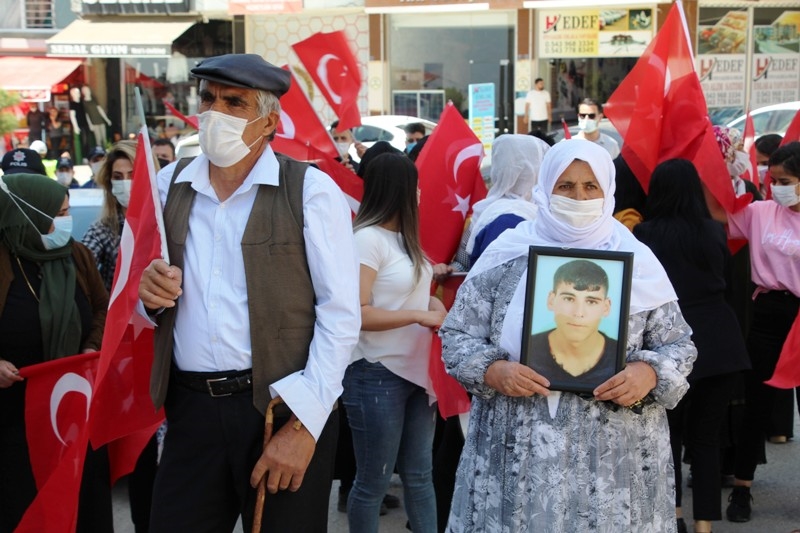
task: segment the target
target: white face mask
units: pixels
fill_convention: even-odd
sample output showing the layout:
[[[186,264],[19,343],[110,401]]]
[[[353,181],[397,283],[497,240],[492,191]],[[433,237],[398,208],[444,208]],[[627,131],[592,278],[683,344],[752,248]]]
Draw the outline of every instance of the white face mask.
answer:
[[[351,143],[345,142],[337,142],[336,145],[339,155],[343,158],[347,156]]]
[[[768,170],[768,165],[758,165],[757,168],[759,180],[763,183],[764,179],[765,181],[766,174]]]
[[[123,207],[127,208],[129,203],[132,184],[132,180],[111,180],[111,190],[112,194]]]
[[[58,216],[53,219],[54,231],[47,234],[41,235],[42,244],[46,250],[52,250],[61,248],[68,244],[72,236],[71,234],[73,225],[73,221],[72,216]]]
[[[99,174],[100,170],[101,169],[104,162],[102,161],[98,161],[89,164],[93,176],[97,176]]]
[[[771,185],[772,197],[776,202],[785,207],[790,207],[800,203],[800,198],[796,191],[798,185]]]
[[[736,151],[734,162],[726,162],[730,176],[737,177],[743,175],[750,167],[749,154],[741,151]]]
[[[585,118],[587,119],[579,119],[578,125],[580,130],[586,133],[593,133],[598,129],[598,125],[596,119],[591,119]]]
[[[56,172],[56,178],[58,183],[68,188],[72,181],[72,174],[69,172]]]
[[[554,194],[550,198],[550,211],[556,219],[576,228],[582,228],[590,225],[597,220],[603,215],[604,202],[604,198],[580,201]]]
[[[203,152],[213,164],[219,167],[229,167],[235,165],[248,155],[252,146],[263,140],[262,136],[258,138],[250,146],[246,145],[242,138],[245,128],[263,117],[259,117],[249,122],[245,119],[236,117],[216,111],[211,110],[198,114],[199,128],[198,140]]]

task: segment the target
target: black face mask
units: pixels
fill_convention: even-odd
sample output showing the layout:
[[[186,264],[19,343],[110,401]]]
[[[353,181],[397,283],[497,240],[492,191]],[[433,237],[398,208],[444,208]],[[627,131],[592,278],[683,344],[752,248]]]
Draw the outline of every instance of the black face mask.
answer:
[[[162,169],[171,163],[171,162],[165,159],[159,158],[157,158],[160,168],[162,168]]]

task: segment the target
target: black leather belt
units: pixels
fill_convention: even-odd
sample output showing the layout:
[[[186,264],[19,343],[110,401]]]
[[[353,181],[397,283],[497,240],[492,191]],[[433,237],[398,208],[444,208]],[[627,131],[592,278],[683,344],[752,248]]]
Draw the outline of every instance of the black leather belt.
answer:
[[[207,393],[213,397],[222,397],[244,392],[252,391],[253,385],[252,369],[240,371],[216,372],[189,372],[177,370],[172,371],[173,379],[179,384],[193,391]]]

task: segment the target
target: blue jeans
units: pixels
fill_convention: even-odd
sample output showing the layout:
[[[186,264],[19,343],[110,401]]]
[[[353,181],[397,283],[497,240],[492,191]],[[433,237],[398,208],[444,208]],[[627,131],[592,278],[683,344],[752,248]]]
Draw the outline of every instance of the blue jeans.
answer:
[[[432,444],[435,426],[435,406],[428,406],[428,397],[424,389],[394,374],[380,363],[371,363],[362,359],[350,365],[345,373],[343,400],[352,432],[357,468],[354,484],[348,499],[348,518],[350,531],[360,533],[377,533],[380,507],[396,465],[403,483],[405,507],[412,531],[416,533],[435,533],[437,528],[435,495],[432,478]]]

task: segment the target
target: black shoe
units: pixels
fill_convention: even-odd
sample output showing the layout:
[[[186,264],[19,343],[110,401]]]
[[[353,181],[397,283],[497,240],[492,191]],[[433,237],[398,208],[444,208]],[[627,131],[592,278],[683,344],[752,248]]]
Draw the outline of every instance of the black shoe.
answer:
[[[677,533],[688,533],[687,527],[685,522],[683,518],[677,518]]]
[[[732,522],[749,522],[752,510],[751,505],[753,499],[750,493],[750,488],[742,486],[735,486],[728,498],[729,504],[726,510],[727,519]]]
[[[391,509],[400,508],[400,501],[398,497],[391,494],[386,494],[383,499],[383,503],[387,509]]]

